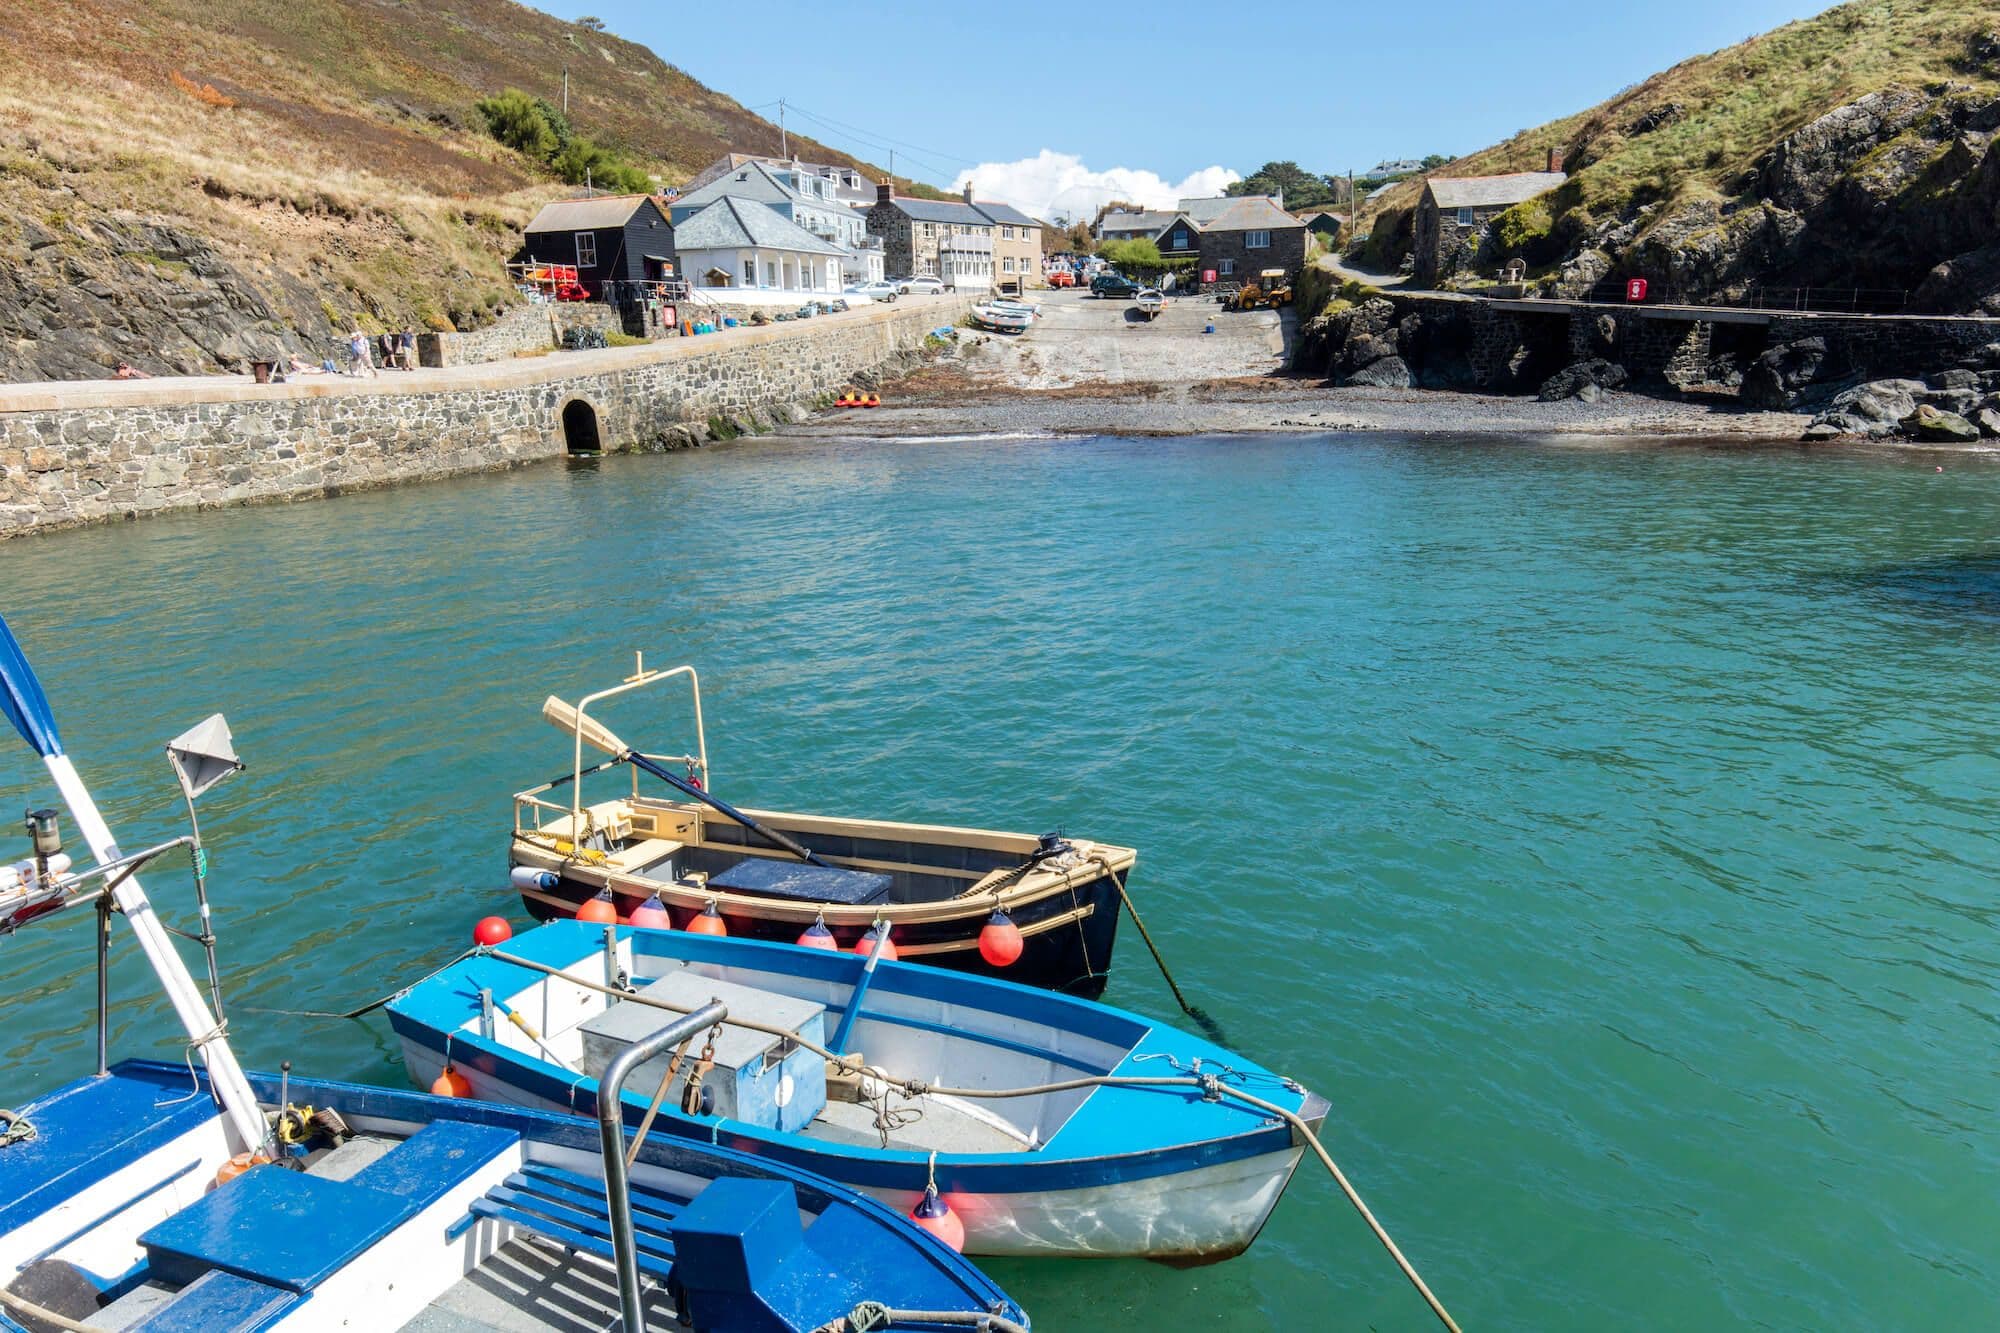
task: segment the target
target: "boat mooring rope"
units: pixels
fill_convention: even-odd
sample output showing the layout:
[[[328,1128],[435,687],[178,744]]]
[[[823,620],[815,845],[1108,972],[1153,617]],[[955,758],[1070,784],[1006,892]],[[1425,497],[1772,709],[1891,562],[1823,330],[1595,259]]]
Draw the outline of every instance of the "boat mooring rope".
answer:
[[[845,1316],[814,1333],[876,1333],[880,1330],[921,1325],[960,1325],[996,1333],[1028,1333],[1023,1325],[996,1314],[971,1311],[931,1311],[895,1309],[879,1302],[863,1301]]]
[[[1370,1209],[1310,1126],[1297,1113],[1226,1083],[1222,1075],[1197,1073],[1175,1076],[1094,1075],[1011,1089],[963,1088],[907,1080],[890,1084],[904,1097],[942,1096],[979,1099],[1006,1099],[1101,1087],[1198,1088],[1208,1101],[1232,1098],[1280,1119],[1311,1148],[1355,1210],[1444,1327],[1454,1333],[1462,1333],[1459,1326]],[[642,994],[635,994],[580,978],[549,965],[483,946],[472,951],[619,999],[682,1015],[700,1006],[683,1006]],[[786,1039],[849,1071],[868,1073],[852,1056],[838,1055],[792,1030],[732,1016],[724,1021],[729,1025]]]
[[[4,1287],[0,1287],[0,1304],[26,1317],[62,1330],[66,1333],[108,1333],[102,1327],[77,1321],[19,1296]]]
[[[412,983],[408,983],[377,1000],[353,1010],[341,1012],[264,1007],[245,1005],[238,1006],[251,1012],[286,1016],[337,1019],[354,1019],[366,1016],[396,999],[415,987],[480,951],[476,946],[464,951]]]

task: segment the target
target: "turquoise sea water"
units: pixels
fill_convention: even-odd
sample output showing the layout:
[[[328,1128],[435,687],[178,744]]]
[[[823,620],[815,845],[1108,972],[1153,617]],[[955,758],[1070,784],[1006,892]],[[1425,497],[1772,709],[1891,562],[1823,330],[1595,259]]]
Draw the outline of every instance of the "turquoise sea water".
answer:
[[[2000,467],[1978,460],[1667,447],[1304,436],[1296,439],[750,443],[683,456],[571,464],[322,503],[166,519],[0,545],[6,612],[49,686],[70,748],[128,846],[178,831],[162,740],[220,708],[252,768],[204,801],[235,1034],[247,1063],[400,1083],[386,1023],[283,1020],[251,1006],[343,1009],[374,998],[463,948],[475,917],[518,908],[503,889],[510,792],[567,768],[567,745],[535,716],[545,693],[576,695],[628,671],[631,649],[702,669],[717,790],[763,806],[1075,832],[1141,847],[1134,891],[1182,983],[1240,1049],[1331,1097],[1328,1144],[1467,1329],[1985,1327],[2000,1315],[1995,839],[2000,662]],[[992,1263],[1044,1329],[1424,1328],[1428,1317],[1326,1180],[1308,1165],[1247,1257],[1195,1272],[1138,1263]],[[6,1105],[85,1072],[91,1059],[89,931],[82,916],[0,944]],[[179,1058],[169,1019],[121,936],[114,1052]],[[1170,1019],[1172,1002],[1127,925],[1108,1001]],[[0,812],[53,794],[18,746],[0,758]],[[612,714],[627,737],[680,747],[661,702]],[[155,898],[183,908],[182,883],[157,874]]]

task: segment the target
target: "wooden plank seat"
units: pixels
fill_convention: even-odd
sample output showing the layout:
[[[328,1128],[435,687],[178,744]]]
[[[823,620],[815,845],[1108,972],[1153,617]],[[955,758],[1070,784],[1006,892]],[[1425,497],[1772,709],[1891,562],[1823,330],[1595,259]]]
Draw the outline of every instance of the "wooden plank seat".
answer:
[[[565,1247],[615,1263],[603,1182],[543,1163],[531,1162],[470,1204],[467,1216],[452,1229],[458,1233],[478,1218],[500,1222]],[[638,1262],[641,1271],[662,1281],[670,1279],[675,1249],[667,1230],[681,1210],[679,1202],[633,1184],[629,1189]]]

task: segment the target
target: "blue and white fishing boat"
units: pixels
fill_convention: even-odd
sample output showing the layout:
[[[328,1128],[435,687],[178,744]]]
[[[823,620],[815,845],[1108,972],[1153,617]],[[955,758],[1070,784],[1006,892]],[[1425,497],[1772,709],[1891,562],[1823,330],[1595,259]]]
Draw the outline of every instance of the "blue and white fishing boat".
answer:
[[[766,1160],[805,1167],[923,1218],[932,1186],[961,1228],[968,1254],[1138,1256],[1193,1262],[1223,1259],[1248,1248],[1277,1203],[1328,1103],[1295,1084],[1199,1038],[1109,1006],[1001,981],[841,952],[678,931],[553,921],[440,971],[389,1003],[410,1075],[424,1085],[451,1065],[478,1098],[595,1114],[603,1071],[635,1041],[696,1007],[719,999],[731,1017],[675,1060],[652,1060],[623,1090],[625,1116],[687,1138],[729,1144]]]
[[[129,855],[122,853],[65,753],[44,695],[5,622],[0,620],[0,710],[43,758],[97,864],[77,870],[63,851],[56,811],[30,812],[34,856],[0,874],[0,934],[91,905],[98,929],[98,1070],[0,1118],[0,1330],[146,1330],[152,1333],[405,1328],[426,1333],[533,1333],[687,1323],[708,1333],[801,1333],[830,1326],[1021,1329],[1026,1316],[952,1249],[880,1205],[811,1172],[688,1137],[629,1132],[616,1114],[593,1125],[571,1116],[321,1080],[245,1073],[231,1050],[216,981],[198,832]],[[107,944],[113,914],[123,914],[171,999],[188,1037],[188,1063],[107,1062]],[[191,853],[210,974],[207,994],[182,962],[135,873],[171,850]],[[168,747],[189,804],[240,764],[219,714]],[[629,1046],[602,1074],[613,1090],[650,1055],[713,1028],[727,1008],[708,1003]],[[466,1089],[449,1073],[439,1086],[455,1095]]]

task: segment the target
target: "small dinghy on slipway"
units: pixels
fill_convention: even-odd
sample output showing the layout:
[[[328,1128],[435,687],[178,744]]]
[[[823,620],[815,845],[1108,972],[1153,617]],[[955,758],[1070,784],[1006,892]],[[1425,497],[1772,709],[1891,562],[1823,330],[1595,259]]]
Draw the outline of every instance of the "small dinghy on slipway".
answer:
[[[899,960],[975,972],[1094,997],[1104,988],[1122,907],[1131,911],[1125,883],[1138,855],[1130,848],[1069,837],[740,808],[718,797],[708,759],[698,677],[691,666],[649,671],[639,659],[635,674],[572,705],[551,696],[542,714],[572,741],[572,772],[515,796],[511,878],[529,911],[540,919],[596,912],[598,920],[628,920],[635,909],[686,928],[711,912],[732,935],[792,942],[818,924],[843,947],[853,947],[879,923],[887,926]],[[615,696],[685,678],[690,691],[686,755],[638,752],[591,715],[591,709]],[[627,767],[631,784],[605,797],[603,772]],[[592,748],[612,758],[586,766]]]
[[[684,1137],[629,1135],[617,1115],[594,1126],[572,1117],[470,1102],[456,1073],[439,1075],[440,1096],[244,1071],[232,1052],[222,1011],[198,831],[132,854],[123,854],[65,753],[45,697],[4,620],[0,620],[0,710],[42,757],[97,864],[73,870],[55,809],[31,811],[32,858],[0,869],[0,935],[94,907],[97,947],[97,1072],[0,1117],[0,1330],[143,1330],[154,1333],[375,1329],[435,1333],[558,1333],[681,1323],[709,1333],[803,1333],[824,1327],[1021,1329],[1026,1316],[952,1249],[875,1202],[807,1171]],[[108,1062],[108,947],[113,913],[124,916],[187,1033],[187,1063]],[[194,981],[136,875],[169,851],[192,859],[208,985]],[[220,714],[168,745],[188,807],[240,765]],[[703,1004],[603,1071],[612,1090],[649,1053],[705,1031],[727,1014],[724,1005]]]
[[[657,1112],[655,1128],[813,1170],[926,1220],[942,1211],[970,1254],[1136,1256],[1196,1262],[1226,1258],[1248,1248],[1281,1195],[1327,1102],[1207,1041],[1108,1006],[985,978],[780,943],[554,921],[431,975],[388,1005],[411,1075],[423,1085],[451,1064],[479,1098],[591,1113],[607,1061],[679,1014],[719,998],[731,1018],[679,1053],[641,1068],[623,1091],[628,1121]]]

